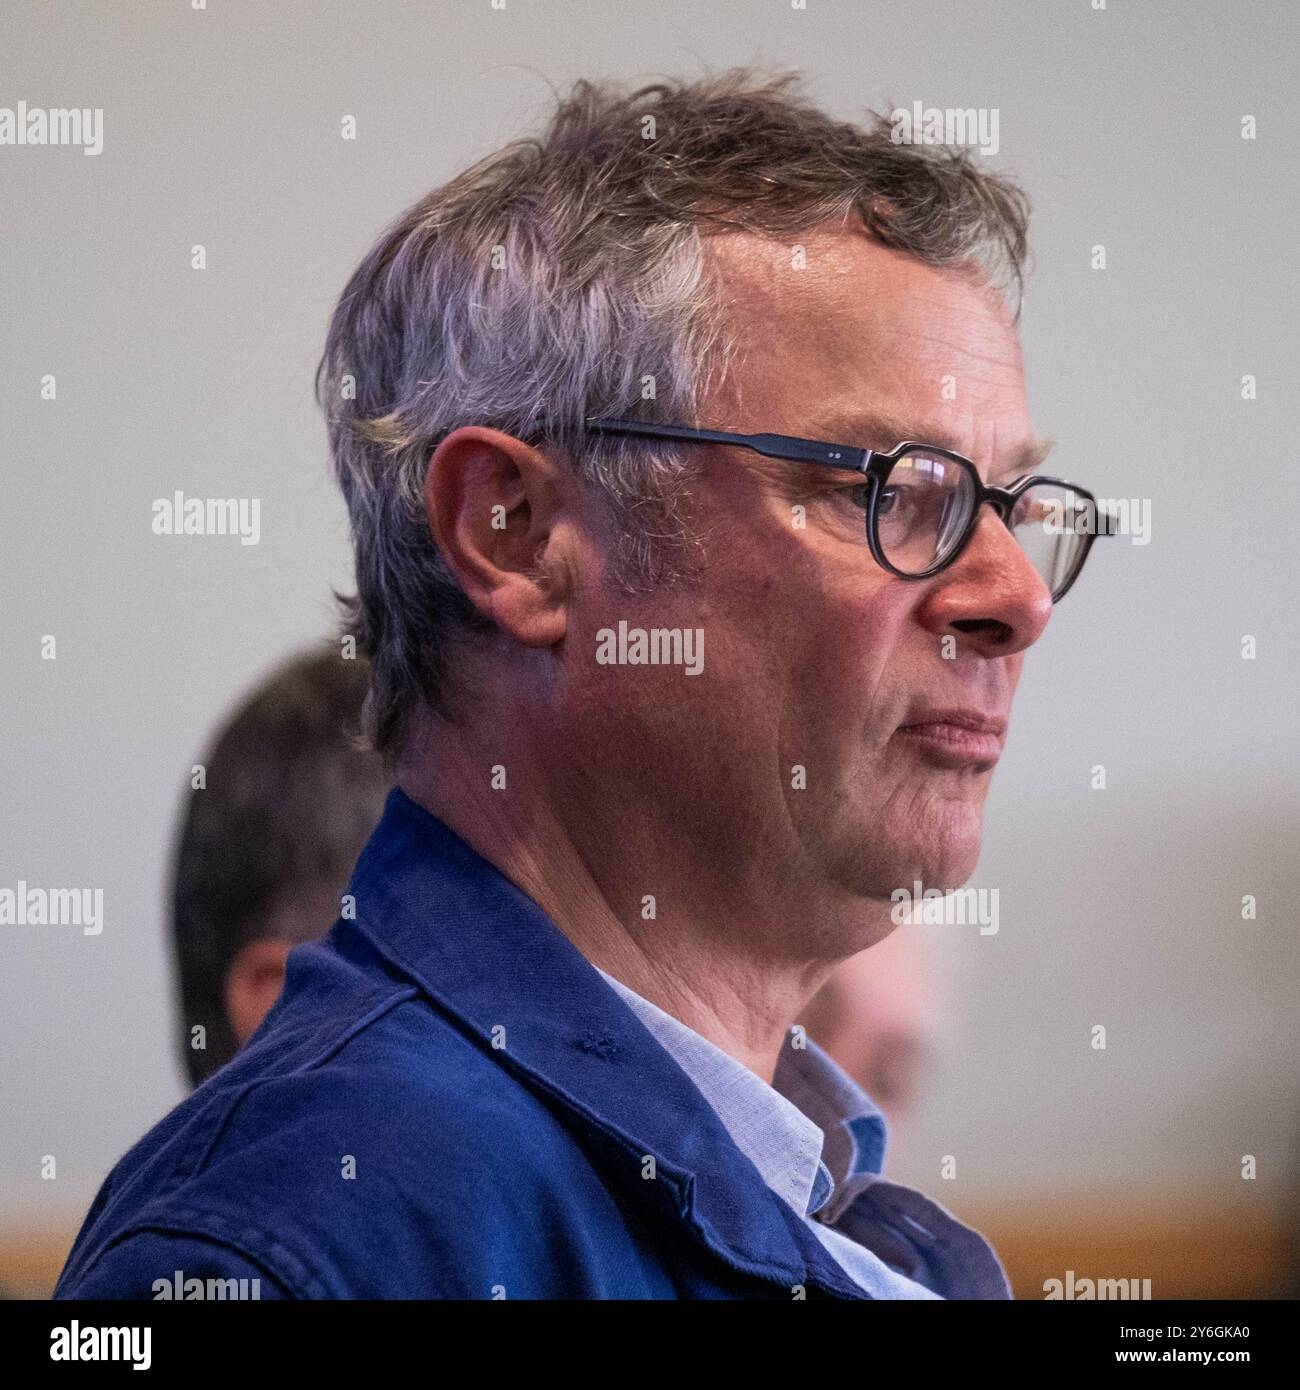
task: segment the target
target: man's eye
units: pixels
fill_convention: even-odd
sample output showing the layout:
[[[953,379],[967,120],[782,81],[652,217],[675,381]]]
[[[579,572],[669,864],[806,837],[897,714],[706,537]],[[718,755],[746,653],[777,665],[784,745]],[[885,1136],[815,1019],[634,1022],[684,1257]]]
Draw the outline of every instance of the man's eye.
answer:
[[[865,512],[867,510],[870,492],[870,484],[861,484],[843,489],[849,500],[858,508]]]

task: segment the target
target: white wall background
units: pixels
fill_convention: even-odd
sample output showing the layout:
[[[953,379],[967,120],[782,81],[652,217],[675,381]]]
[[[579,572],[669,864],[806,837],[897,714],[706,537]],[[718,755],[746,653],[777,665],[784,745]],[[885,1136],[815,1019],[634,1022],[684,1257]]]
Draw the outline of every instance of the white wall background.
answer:
[[[961,1001],[952,1038],[922,1115],[893,1148],[893,1173],[954,1204],[1083,1199],[1121,1204],[1175,1191],[1217,1206],[1276,1203],[1297,1161],[1297,778],[1295,518],[1297,514],[1296,13],[1291,4],[1061,0],[930,0],[912,5],[842,0],[694,0],[334,2],[54,3],[9,8],[0,45],[0,105],[103,107],[104,151],[0,147],[0,671],[3,687],[0,883],[103,887],[107,925],[93,939],[67,927],[0,927],[0,1217],[75,1220],[115,1158],[184,1093],[172,1047],[162,898],[177,802],[213,722],[269,665],[331,623],[330,587],[350,583],[345,515],[331,483],[311,384],[328,314],[346,276],[384,223],[420,194],[545,113],[550,83],[754,63],[801,67],[822,102],[848,118],[864,104],[997,107],[1001,155],[1034,196],[1036,265],[1023,326],[1036,423],[1059,439],[1058,468],[1107,496],[1152,499],[1152,543],[1106,542],[1025,667],[1012,738],[988,804],[986,848],[974,885],[1000,889],[1001,932],[946,929],[941,943]],[[261,544],[152,536],[151,501],[174,492],[261,498]],[[959,1181],[937,1190],[942,1153],[958,1155]],[[1244,893],[1258,896],[1258,921],[1240,919]],[[1255,1184],[1239,1178],[1245,1153],[1260,1161]],[[1241,660],[1242,634],[1258,638],[1258,660]],[[192,244],[207,247],[208,269],[190,269]],[[44,1154],[58,1157],[58,1180],[40,1179]],[[356,116],[359,139],[340,139],[342,115]],[[40,400],[44,374],[57,376],[57,401]],[[1258,377],[1258,400],[1241,400],[1243,375]],[[1105,1053],[1089,1046],[1095,1023],[1109,1030]],[[57,660],[40,659],[44,635],[57,637]]]

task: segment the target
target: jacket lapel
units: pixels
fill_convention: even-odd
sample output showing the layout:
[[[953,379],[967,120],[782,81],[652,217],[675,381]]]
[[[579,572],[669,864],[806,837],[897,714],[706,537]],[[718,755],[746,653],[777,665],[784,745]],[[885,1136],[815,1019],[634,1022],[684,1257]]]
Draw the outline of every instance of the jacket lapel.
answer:
[[[475,1034],[520,1080],[580,1117],[611,1153],[621,1155],[641,1192],[658,1205],[669,1204],[695,1236],[732,1266],[792,1288],[810,1283],[840,1297],[866,1298],[813,1235],[764,1182],[683,1070],[539,906],[438,819],[394,788],[378,826],[359,859],[349,890],[356,902],[356,926],[378,951],[418,985],[437,1009]],[[654,1181],[641,1181],[650,1158],[654,1163]]]

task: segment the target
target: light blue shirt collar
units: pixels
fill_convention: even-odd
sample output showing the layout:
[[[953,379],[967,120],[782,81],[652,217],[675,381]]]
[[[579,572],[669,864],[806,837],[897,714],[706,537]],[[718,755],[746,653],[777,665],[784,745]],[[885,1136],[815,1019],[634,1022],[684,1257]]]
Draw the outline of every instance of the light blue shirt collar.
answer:
[[[887,1137],[884,1116],[872,1100],[833,1060],[798,1028],[794,1029],[779,1057],[772,1085],[698,1033],[602,970],[601,975],[689,1076],[720,1119],[735,1143],[756,1167],[766,1184],[802,1217],[823,1209],[840,1183],[857,1174],[882,1172]]]

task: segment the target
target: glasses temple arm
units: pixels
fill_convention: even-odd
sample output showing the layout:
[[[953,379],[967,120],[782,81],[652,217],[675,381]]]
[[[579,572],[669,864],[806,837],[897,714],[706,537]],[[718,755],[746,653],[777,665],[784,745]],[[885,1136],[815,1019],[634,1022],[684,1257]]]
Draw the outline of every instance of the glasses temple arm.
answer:
[[[764,456],[786,460],[802,461],[864,473],[870,457],[870,450],[774,434],[743,434],[678,426],[647,424],[633,421],[597,419],[588,422],[588,429],[595,433],[621,435],[650,439],[664,439],[690,443],[705,443],[747,448]]]

